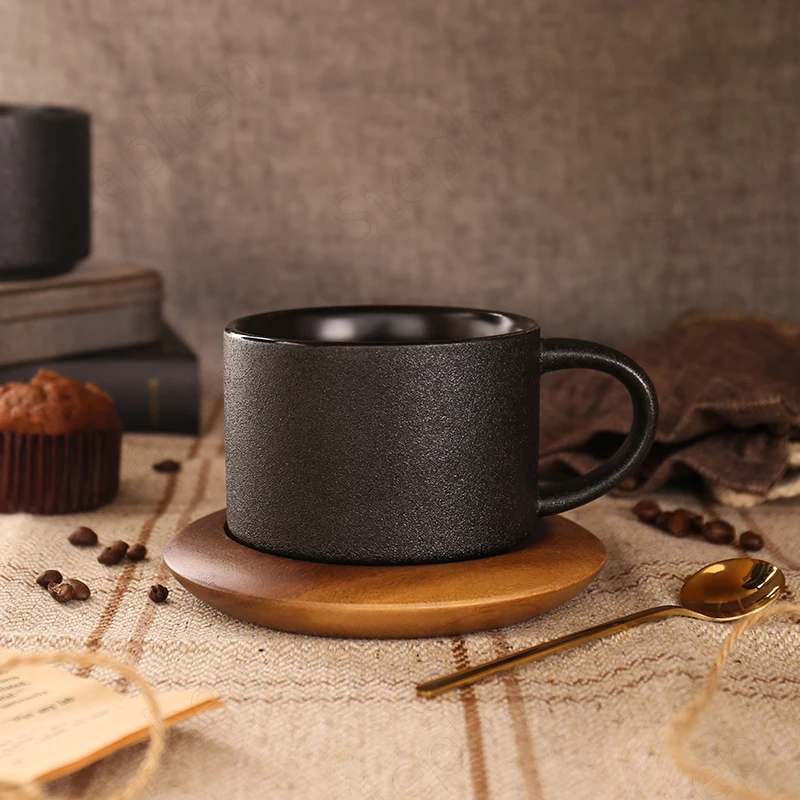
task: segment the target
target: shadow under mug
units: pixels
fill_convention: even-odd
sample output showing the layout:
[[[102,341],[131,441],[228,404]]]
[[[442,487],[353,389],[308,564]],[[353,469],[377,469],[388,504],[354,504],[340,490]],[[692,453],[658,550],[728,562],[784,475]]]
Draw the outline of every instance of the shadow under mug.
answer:
[[[574,339],[542,339],[537,322],[519,315],[462,308],[411,306],[359,306],[284,310],[241,318],[227,325],[224,340],[224,383],[228,532],[238,543],[278,555],[314,561],[359,564],[410,564],[478,558],[507,551],[536,530],[538,518],[578,507],[609,491],[642,463],[654,438],[658,416],[656,392],[642,368],[620,352],[598,344]],[[632,429],[617,453],[591,473],[554,484],[538,486],[539,404],[540,380],[542,373],[569,368],[590,368],[610,374],[622,382],[630,393],[633,407]]]

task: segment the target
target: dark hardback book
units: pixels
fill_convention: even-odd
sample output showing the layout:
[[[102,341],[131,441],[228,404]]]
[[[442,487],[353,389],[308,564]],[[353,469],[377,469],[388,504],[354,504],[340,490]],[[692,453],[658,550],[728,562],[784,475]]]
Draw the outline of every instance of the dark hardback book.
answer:
[[[172,330],[165,326],[161,340],[155,344],[56,359],[44,360],[29,364],[0,367],[0,383],[15,381],[27,381],[41,368],[52,369],[65,376],[83,382],[92,382],[109,393],[114,399],[126,431],[197,434],[199,430],[200,381],[198,360],[192,351]]]

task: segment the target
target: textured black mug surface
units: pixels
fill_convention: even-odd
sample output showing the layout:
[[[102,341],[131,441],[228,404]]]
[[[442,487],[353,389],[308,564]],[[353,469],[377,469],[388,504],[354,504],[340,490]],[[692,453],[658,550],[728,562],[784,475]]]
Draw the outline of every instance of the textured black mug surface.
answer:
[[[656,396],[646,375],[628,357],[600,345],[568,339],[541,340],[538,324],[526,317],[489,311],[439,307],[358,306],[281,311],[242,318],[226,326],[224,348],[224,374],[228,525],[230,536],[249,547],[289,557],[328,562],[375,564],[423,563],[482,557],[506,551],[533,532],[540,516],[573,508],[608,491],[641,463],[654,437],[657,413]],[[591,474],[548,487],[538,487],[539,384],[542,371],[583,365],[611,373],[628,386],[635,411],[631,434],[615,456]]]
[[[0,104],[0,280],[43,277],[66,272],[90,253],[90,118],[86,111],[57,107]]]

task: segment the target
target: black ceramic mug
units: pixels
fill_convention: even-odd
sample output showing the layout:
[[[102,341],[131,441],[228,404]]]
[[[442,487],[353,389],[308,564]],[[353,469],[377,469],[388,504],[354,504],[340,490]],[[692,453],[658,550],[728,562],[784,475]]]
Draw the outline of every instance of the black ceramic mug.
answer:
[[[239,543],[278,555],[316,561],[364,564],[408,564],[477,558],[506,551],[535,531],[540,517],[573,509],[607,492],[641,464],[653,440],[657,421],[657,398],[649,378],[637,364],[619,352],[595,343],[571,339],[541,339],[539,325],[527,317],[490,311],[445,307],[359,306],[287,310],[245,317],[230,323],[225,330],[224,370],[228,532]],[[568,368],[591,368],[611,374],[627,387],[633,403],[632,428],[623,445],[606,463],[586,475],[551,485],[538,486],[539,398],[541,373]]]
[[[89,114],[79,109],[45,106],[0,104],[0,280],[48,277],[69,271],[90,253],[91,215],[91,135]]]

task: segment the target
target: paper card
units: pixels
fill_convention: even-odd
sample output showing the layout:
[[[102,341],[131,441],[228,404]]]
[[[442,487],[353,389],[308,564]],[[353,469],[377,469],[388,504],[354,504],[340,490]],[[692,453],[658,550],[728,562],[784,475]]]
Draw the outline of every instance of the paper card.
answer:
[[[148,738],[150,714],[146,701],[139,695],[122,695],[94,679],[77,677],[50,665],[20,665],[7,672],[0,672],[0,781],[21,784],[48,781],[63,777],[123,748]],[[170,726],[188,718],[223,705],[219,694],[205,691],[186,690],[158,694],[158,703],[166,725]],[[0,664],[19,654],[0,649]]]

